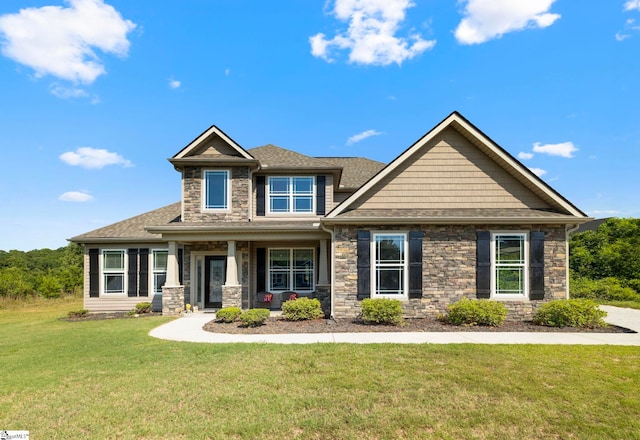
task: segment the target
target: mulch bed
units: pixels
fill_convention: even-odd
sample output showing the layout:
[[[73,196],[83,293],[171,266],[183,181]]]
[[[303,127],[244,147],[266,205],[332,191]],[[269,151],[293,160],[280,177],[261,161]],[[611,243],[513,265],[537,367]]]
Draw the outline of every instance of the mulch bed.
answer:
[[[111,319],[122,319],[137,318],[155,316],[161,316],[161,313],[154,313],[152,312],[135,315],[132,315],[127,312],[112,312],[106,313],[89,313],[83,316],[79,317],[72,317],[66,316],[59,319],[70,322],[87,321],[104,320]]]
[[[244,327],[239,323],[220,323],[213,320],[203,326],[204,330],[215,333],[238,334],[277,334],[300,333],[391,332],[579,332],[602,333],[635,333],[634,331],[621,327],[610,325],[606,327],[593,329],[565,327],[560,328],[535,325],[531,322],[506,322],[502,327],[468,326],[456,326],[443,323],[433,319],[407,319],[399,326],[365,324],[363,321],[345,319],[336,321],[323,319],[293,322],[277,317],[271,317],[262,326],[251,328]]]

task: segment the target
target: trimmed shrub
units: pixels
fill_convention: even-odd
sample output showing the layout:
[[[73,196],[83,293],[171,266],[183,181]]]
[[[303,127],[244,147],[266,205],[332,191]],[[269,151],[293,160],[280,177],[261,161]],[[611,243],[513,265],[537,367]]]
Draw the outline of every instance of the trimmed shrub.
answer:
[[[135,309],[135,313],[139,314],[150,313],[152,305],[151,302],[141,302],[136,304]]]
[[[596,300],[611,301],[640,301],[640,294],[635,291],[633,287],[626,287],[621,284],[620,280],[611,277],[597,280],[593,280],[586,278],[575,278],[570,280],[570,294],[571,298],[584,298]]]
[[[607,326],[603,319],[608,314],[604,311],[600,310],[594,301],[586,299],[570,299],[568,300],[554,300],[540,306],[536,311],[533,317],[533,322],[538,325],[554,327],[579,327],[594,328]]]
[[[480,326],[488,326],[497,327],[503,325],[507,315],[507,308],[503,303],[484,299],[476,300],[471,300],[467,298],[462,299],[448,306],[448,314],[442,319],[447,323],[455,325]]]
[[[257,327],[263,325],[265,321],[269,318],[271,312],[267,309],[261,308],[256,308],[241,312],[240,319],[244,327]]]
[[[90,312],[86,309],[79,309],[77,310],[73,310],[68,312],[68,317],[71,318],[81,318],[87,315]]]
[[[242,310],[238,307],[226,307],[222,308],[216,312],[216,322],[231,323],[237,320],[242,314]]]
[[[361,302],[362,314],[362,318],[365,323],[372,324],[394,325],[398,325],[402,323],[402,311],[401,302],[398,300],[385,298],[366,298]]]
[[[292,321],[296,321],[318,319],[324,317],[324,312],[322,311],[320,301],[317,299],[313,299],[302,297],[295,300],[290,300],[283,303],[282,308],[282,316],[287,320]]]

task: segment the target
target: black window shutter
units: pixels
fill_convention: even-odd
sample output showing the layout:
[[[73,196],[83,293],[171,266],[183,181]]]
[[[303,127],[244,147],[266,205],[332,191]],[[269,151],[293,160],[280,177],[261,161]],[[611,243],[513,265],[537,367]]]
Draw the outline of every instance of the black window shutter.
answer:
[[[178,257],[177,255],[178,261],[178,281],[181,286],[183,283],[183,249],[178,249]]]
[[[490,231],[477,231],[477,271],[476,275],[477,283],[477,298],[490,298],[491,292],[491,236]]]
[[[358,277],[357,286],[357,299],[360,300],[370,297],[371,293],[370,277],[371,273],[370,254],[370,247],[371,235],[370,231],[358,231],[357,238],[357,273]]]
[[[424,232],[422,231],[409,231],[409,299],[418,299],[422,298],[422,280],[423,266],[422,247]]]
[[[130,248],[128,251],[128,287],[127,292],[129,297],[137,297],[137,283],[138,275],[137,271],[138,267],[138,249]]]
[[[544,299],[544,232],[530,232],[530,268],[530,300],[540,300]]]
[[[316,176],[316,215],[325,215],[326,211],[326,176]]]
[[[149,248],[140,248],[139,251],[140,258],[139,265],[139,296],[143,297],[147,297],[149,294],[148,283],[149,277]]]
[[[265,176],[256,176],[256,216],[265,216]]]
[[[256,285],[257,293],[266,292],[266,248],[256,248],[256,256],[257,276]]]
[[[91,248],[89,251],[89,296],[93,298],[99,297],[99,282],[100,278],[99,269],[99,249],[95,248]]]

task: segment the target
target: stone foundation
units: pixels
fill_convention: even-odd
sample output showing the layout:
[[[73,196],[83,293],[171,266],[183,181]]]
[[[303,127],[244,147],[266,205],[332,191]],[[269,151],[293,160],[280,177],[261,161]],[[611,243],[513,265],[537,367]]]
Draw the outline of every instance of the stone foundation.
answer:
[[[242,286],[238,285],[239,286],[222,286],[222,307],[237,307],[242,308]]]
[[[180,315],[184,310],[184,286],[166,287],[165,285],[162,289],[162,311],[163,315]]]
[[[331,304],[330,285],[316,285],[316,290],[314,296],[316,298],[320,301],[323,312],[325,313],[325,317],[329,317],[331,313]]]

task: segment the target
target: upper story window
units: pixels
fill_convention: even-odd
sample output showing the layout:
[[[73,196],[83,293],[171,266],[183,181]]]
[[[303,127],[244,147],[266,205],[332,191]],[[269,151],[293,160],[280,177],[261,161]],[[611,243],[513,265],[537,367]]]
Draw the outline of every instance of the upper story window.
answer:
[[[371,253],[374,257],[372,263],[372,287],[372,297],[407,298],[407,292],[408,262],[406,253],[407,245],[407,234],[403,233],[398,233],[387,232],[383,233],[374,233],[371,245]]]
[[[204,210],[229,210],[230,190],[230,172],[227,170],[205,170],[203,175],[204,193]]]
[[[492,289],[493,297],[498,298],[516,298],[525,297],[527,289],[527,233],[518,233],[506,232],[504,233],[492,233]]]
[[[106,294],[125,294],[125,250],[104,250],[102,255],[103,273],[103,292]]]
[[[314,177],[310,176],[302,176],[300,177],[269,177],[269,182],[268,186],[269,192],[269,211],[272,213],[314,213]]]

